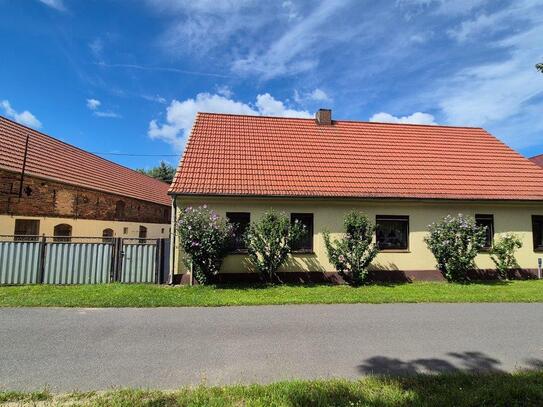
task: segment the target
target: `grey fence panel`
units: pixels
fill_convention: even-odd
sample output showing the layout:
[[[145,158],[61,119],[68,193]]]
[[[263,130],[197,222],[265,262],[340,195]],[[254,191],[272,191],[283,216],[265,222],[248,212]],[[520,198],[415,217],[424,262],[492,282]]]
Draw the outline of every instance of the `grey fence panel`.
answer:
[[[40,244],[39,242],[30,242],[4,241],[0,243],[0,284],[34,284],[38,283]]]
[[[108,243],[47,243],[45,249],[45,254],[44,277],[43,283],[48,284],[93,284],[108,283],[110,280],[110,275],[112,256],[112,245]]]
[[[122,269],[121,278],[121,282],[126,283],[151,283],[155,282],[157,247],[155,243],[151,244],[143,243],[123,243],[122,249],[123,253]]]

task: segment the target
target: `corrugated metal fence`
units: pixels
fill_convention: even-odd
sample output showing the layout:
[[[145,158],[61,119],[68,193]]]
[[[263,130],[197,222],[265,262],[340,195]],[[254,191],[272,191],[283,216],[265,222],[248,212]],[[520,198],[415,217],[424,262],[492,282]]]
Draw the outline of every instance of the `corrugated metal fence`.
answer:
[[[125,283],[162,283],[167,282],[169,262],[168,253],[169,239],[82,238],[66,238],[38,236],[0,236],[0,284],[97,284],[117,281]]]

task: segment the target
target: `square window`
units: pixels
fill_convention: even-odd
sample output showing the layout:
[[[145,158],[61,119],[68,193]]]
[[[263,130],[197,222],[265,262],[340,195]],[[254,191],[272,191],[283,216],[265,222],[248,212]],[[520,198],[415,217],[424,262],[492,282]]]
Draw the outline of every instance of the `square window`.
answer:
[[[16,219],[15,222],[14,235],[16,235],[15,240],[38,240],[40,222],[39,220],[25,219]],[[24,237],[28,235],[30,237]]]
[[[124,227],[123,230],[123,234],[126,234],[124,235],[128,234],[128,227]]]
[[[539,215],[532,215],[532,225],[533,241],[534,251],[543,251],[543,216]]]
[[[247,248],[245,242],[245,234],[250,224],[250,213],[246,212],[227,212],[226,215],[228,221],[234,225],[234,236],[231,242],[230,250],[233,252],[246,252]]]
[[[408,250],[409,222],[409,216],[384,215],[376,215],[376,241],[379,250]]]
[[[494,232],[494,220],[493,215],[489,214],[475,214],[475,220],[477,225],[486,227],[486,236],[484,245],[482,249],[486,251],[490,250],[492,248]]]
[[[313,253],[313,238],[314,228],[313,223],[314,217],[312,213],[291,213],[291,223],[294,223],[296,221],[300,222],[305,228],[305,234],[299,239],[292,244],[292,250],[295,252],[304,253]]]

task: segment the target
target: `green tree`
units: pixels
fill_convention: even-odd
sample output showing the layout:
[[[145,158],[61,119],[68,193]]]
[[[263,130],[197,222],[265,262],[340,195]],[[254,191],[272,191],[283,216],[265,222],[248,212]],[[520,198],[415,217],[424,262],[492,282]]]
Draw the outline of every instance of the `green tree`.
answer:
[[[247,247],[250,261],[255,269],[259,272],[263,279],[268,282],[272,282],[277,279],[276,273],[279,268],[286,260],[288,255],[291,251],[292,243],[301,238],[307,232],[297,219],[294,223],[291,223],[289,218],[283,213],[278,213],[274,211],[268,211],[257,221],[251,223],[245,237]]]
[[[176,171],[175,167],[163,161],[161,161],[159,165],[148,170],[142,169],[137,169],[136,171],[154,178],[167,183],[171,184]]]
[[[494,245],[490,252],[492,261],[495,263],[498,273],[499,278],[504,280],[508,279],[508,271],[519,267],[514,254],[516,250],[522,248],[522,242],[519,237],[512,233],[507,233],[502,236]]]
[[[344,221],[345,234],[341,239],[332,241],[328,231],[324,231],[323,235],[329,259],[336,269],[342,276],[352,280],[355,285],[359,285],[365,282],[368,275],[368,268],[371,263],[377,254],[378,250],[373,240],[375,229],[375,225],[371,223],[367,216],[360,212],[356,211],[351,211],[345,216]]]

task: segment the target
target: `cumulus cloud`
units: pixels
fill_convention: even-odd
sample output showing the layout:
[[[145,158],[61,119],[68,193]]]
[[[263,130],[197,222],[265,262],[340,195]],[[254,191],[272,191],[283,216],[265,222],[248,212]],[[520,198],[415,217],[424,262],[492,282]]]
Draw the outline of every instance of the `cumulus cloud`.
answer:
[[[416,112],[408,116],[397,117],[385,112],[375,113],[370,119],[369,118],[370,122],[398,123],[409,124],[416,124],[437,125],[434,116],[430,114],[421,112]]]
[[[301,92],[297,90],[294,91],[294,99],[297,103],[318,102],[327,102],[331,101],[331,99],[326,92],[319,88],[315,88],[312,92]]]
[[[119,114],[110,110],[109,111],[99,110],[98,110],[102,104],[99,100],[92,98],[86,100],[86,106],[92,111],[95,116],[103,118],[119,118],[123,117]]]
[[[7,117],[21,124],[34,128],[38,129],[42,127],[42,123],[30,112],[26,110],[20,113],[13,109],[9,101],[7,100],[3,100],[0,102],[0,106]]]
[[[66,9],[64,5],[63,0],[38,0],[39,2],[59,11],[65,11]]]
[[[86,100],[87,107],[91,110],[95,110],[98,109],[101,104],[101,103],[99,100],[90,98]]]
[[[311,117],[310,113],[306,111],[301,111],[287,108],[283,102],[275,99],[268,93],[257,95],[255,105],[253,106],[218,94],[202,93],[198,93],[195,98],[190,98],[183,101],[173,100],[166,110],[166,118],[165,123],[160,123],[156,120],[152,120],[149,125],[148,134],[150,138],[164,141],[174,146],[177,150],[181,150],[192,127],[197,112],[230,113],[237,114],[260,115],[282,116],[293,117]]]

